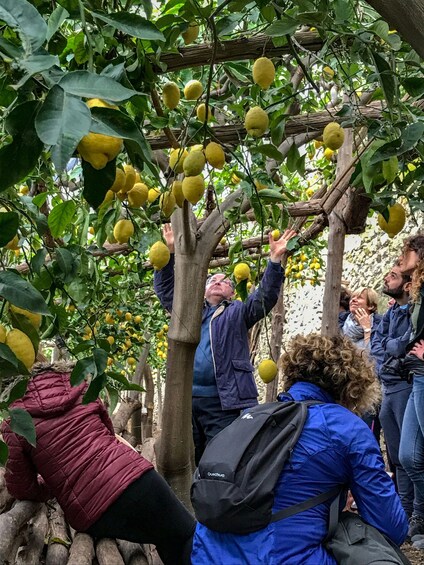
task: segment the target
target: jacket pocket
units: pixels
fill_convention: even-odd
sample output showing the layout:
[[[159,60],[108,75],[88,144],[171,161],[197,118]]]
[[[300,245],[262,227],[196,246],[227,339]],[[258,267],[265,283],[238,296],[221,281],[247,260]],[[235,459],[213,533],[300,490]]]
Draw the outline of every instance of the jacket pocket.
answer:
[[[253,367],[248,361],[244,360],[233,359],[232,364],[236,385],[238,390],[239,398],[243,400],[243,399],[247,399],[256,398],[258,394],[257,388],[253,376]]]

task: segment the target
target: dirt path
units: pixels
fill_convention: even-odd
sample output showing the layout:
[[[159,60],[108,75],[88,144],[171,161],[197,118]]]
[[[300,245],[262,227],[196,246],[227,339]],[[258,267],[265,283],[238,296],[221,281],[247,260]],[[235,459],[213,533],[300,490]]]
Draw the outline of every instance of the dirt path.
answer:
[[[409,559],[410,560],[412,565],[423,565],[424,563],[424,550],[418,550],[412,547],[412,545],[408,543],[405,543],[402,547],[402,549],[405,554]]]

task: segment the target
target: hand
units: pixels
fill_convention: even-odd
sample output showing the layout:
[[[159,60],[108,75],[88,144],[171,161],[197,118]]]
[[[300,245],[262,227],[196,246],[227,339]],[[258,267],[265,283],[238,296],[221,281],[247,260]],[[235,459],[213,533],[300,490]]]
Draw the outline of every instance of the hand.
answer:
[[[163,226],[162,230],[163,236],[166,242],[166,244],[170,252],[170,253],[174,253],[175,248],[174,243],[174,236],[172,228],[171,223],[164,223]]]
[[[410,351],[410,354],[417,356],[419,359],[424,360],[424,340],[420,340],[420,341],[416,343]]]
[[[270,256],[270,260],[275,263],[281,262],[281,260],[287,248],[287,244],[291,239],[297,235],[296,231],[287,228],[277,241],[273,240],[272,233],[269,233]]]
[[[371,317],[370,315],[366,310],[362,308],[358,308],[354,313],[354,317],[364,330],[371,329]]]

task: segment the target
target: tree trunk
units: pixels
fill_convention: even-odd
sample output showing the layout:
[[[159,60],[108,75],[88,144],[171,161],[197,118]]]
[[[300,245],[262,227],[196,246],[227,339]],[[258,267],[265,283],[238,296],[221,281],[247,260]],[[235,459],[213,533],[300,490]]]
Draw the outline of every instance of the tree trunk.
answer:
[[[5,479],[4,480],[5,468],[0,466],[0,514],[6,511],[12,506],[14,499],[9,493],[7,489]]]
[[[375,10],[381,14],[384,20],[389,23],[392,29],[396,29],[403,37],[417,52],[424,59],[424,3],[420,0],[366,0]]]
[[[66,523],[63,512],[56,500],[53,505],[49,505],[48,511],[49,525],[50,529],[49,532],[48,547],[46,557],[45,565],[63,565],[67,563],[69,554],[68,548],[70,544]]]
[[[141,401],[132,399],[128,397],[122,401],[116,413],[112,416],[112,420],[114,428],[116,434],[120,434],[125,429],[130,418],[133,412],[141,407]]]
[[[133,380],[134,383],[141,385],[143,380],[145,370],[149,351],[150,334],[146,332],[145,341],[141,350],[138,361]],[[131,431],[136,440],[136,444],[141,444],[145,437],[146,437],[142,430],[142,421],[141,406],[131,414]],[[133,400],[140,400],[141,393],[132,390],[129,395]]]
[[[284,285],[282,285],[279,295],[277,303],[272,311],[271,334],[271,358],[277,363],[281,353],[281,348],[284,326],[285,311],[284,296]],[[275,378],[275,379],[266,386],[266,402],[271,402],[275,401],[278,393],[279,381],[279,372]],[[284,261],[283,270],[285,267],[285,263]]]
[[[70,550],[69,559],[67,565],[92,565],[92,562],[95,555],[93,540],[88,534],[82,533],[77,533],[71,545]]]
[[[18,552],[15,561],[15,565],[39,565],[41,562],[41,558],[45,543],[45,539],[48,529],[48,522],[45,504],[39,510],[36,516],[32,519],[28,525],[28,533],[25,546],[21,547]],[[60,561],[55,564],[60,565]]]
[[[147,438],[153,437],[153,423],[154,401],[154,383],[150,366],[146,365],[143,374],[145,387],[146,391],[144,397],[144,411],[142,416],[143,432],[143,441]]]
[[[158,399],[157,414],[157,427],[160,431],[162,428],[162,422],[163,402],[163,398],[162,379],[160,369],[158,368],[156,372],[156,383]]]
[[[328,256],[325,279],[325,285],[323,301],[323,313],[321,329],[322,335],[331,337],[339,335],[338,317],[339,311],[341,284],[343,265],[344,244],[346,233],[346,225],[343,219],[343,211],[347,204],[347,197],[345,193],[336,205],[329,218]],[[345,129],[345,141],[338,153],[338,158],[336,174],[336,181],[339,176],[343,175],[352,158],[353,138],[353,134],[351,129]]]
[[[103,538],[98,541],[96,547],[96,555],[99,565],[125,565],[116,543],[115,539]]]
[[[18,501],[7,513],[0,515],[0,563],[7,562],[9,558],[9,554],[21,529],[34,515],[39,509],[41,505],[40,503],[28,501]]]

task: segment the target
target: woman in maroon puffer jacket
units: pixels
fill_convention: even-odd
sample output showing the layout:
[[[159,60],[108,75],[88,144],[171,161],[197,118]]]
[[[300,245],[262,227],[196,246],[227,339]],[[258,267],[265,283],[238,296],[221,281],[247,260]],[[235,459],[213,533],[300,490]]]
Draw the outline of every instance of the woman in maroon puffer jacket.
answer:
[[[59,364],[51,365],[39,364],[34,366],[26,394],[12,405],[13,408],[23,408],[31,414],[36,428],[36,447],[32,447],[25,439],[12,431],[8,420],[2,423],[1,432],[9,450],[5,476],[7,487],[11,495],[18,499],[45,501],[55,496],[61,506],[69,523],[74,529],[99,537],[119,538],[139,543],[151,543],[156,545],[159,554],[164,563],[175,565],[190,563],[191,542],[195,524],[192,517],[175,496],[167,484],[153,468],[152,464],[115,437],[113,426],[105,407],[99,399],[89,404],[81,404],[87,384],[71,387],[69,365]]]

